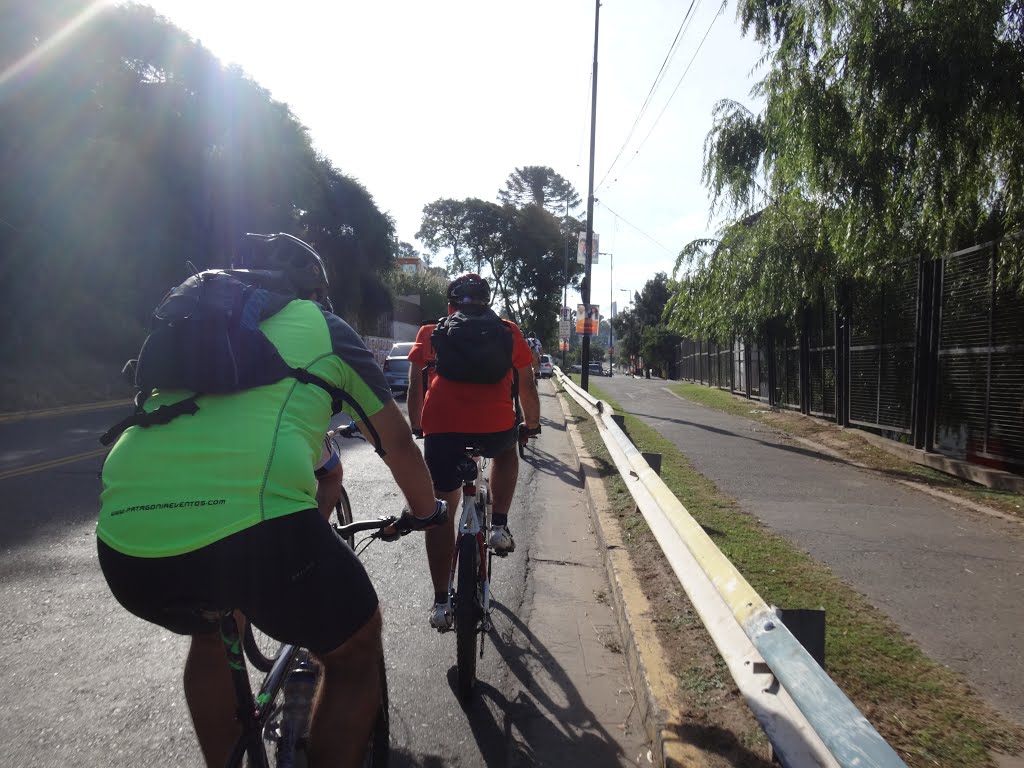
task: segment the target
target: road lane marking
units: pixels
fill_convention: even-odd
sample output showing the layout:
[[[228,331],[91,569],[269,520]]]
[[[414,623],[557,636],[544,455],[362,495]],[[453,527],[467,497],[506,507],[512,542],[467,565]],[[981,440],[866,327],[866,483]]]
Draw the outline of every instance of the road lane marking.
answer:
[[[130,406],[133,402],[128,399],[113,400],[91,403],[55,407],[46,409],[15,412],[0,413],[0,423],[4,423],[36,418],[68,414],[83,413],[108,409],[120,406]]]
[[[69,456],[38,463],[37,464],[0,471],[0,480],[8,479],[14,477],[54,468],[68,464],[100,456],[106,454],[108,450],[106,447]]]

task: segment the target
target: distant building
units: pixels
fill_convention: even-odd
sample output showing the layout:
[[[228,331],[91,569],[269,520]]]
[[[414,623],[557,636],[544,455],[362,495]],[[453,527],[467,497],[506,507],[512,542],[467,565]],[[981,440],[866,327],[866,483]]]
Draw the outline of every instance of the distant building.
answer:
[[[397,260],[398,267],[403,272],[413,274],[419,274],[424,271],[424,267],[422,259],[418,257],[399,257]]]

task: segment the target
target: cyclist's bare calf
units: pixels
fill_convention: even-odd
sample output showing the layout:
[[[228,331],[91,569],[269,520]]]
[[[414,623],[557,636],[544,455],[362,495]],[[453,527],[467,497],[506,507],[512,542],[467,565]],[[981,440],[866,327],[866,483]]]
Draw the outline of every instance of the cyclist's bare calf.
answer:
[[[187,703],[203,756],[208,766],[224,766],[241,732],[241,725],[235,717],[236,700],[223,641],[218,630],[210,633],[192,636],[184,671],[184,689]]]
[[[361,628],[339,648],[317,657],[323,665],[322,681],[314,706],[308,750],[310,768],[325,766],[357,766],[361,764],[380,706],[381,689],[378,664],[382,656],[381,627],[383,623],[378,609]]]

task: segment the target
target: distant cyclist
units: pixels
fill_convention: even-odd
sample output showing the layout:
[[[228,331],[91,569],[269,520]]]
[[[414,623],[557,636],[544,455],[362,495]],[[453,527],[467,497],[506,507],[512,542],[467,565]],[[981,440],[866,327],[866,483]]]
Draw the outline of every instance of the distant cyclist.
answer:
[[[526,339],[527,344],[532,352],[534,359],[533,368],[536,380],[540,378],[540,358],[543,348],[539,339],[532,334],[529,334]]]
[[[435,494],[447,502],[452,512],[447,526],[426,531],[427,554],[435,593],[430,625],[440,631],[450,630],[453,618],[447,592],[455,538],[454,524],[461,499],[461,482],[455,470],[469,439],[483,446],[483,455],[492,457],[490,487],[493,497],[493,518],[489,544],[496,554],[508,554],[515,546],[507,521],[518,475],[517,441],[539,433],[540,405],[532,370],[534,356],[517,326],[509,321],[501,321],[490,308],[490,285],[477,274],[465,274],[450,282],[447,291],[449,317],[421,328],[409,356],[412,366],[408,404],[410,422],[414,431],[423,431],[425,459],[432,475]],[[516,385],[523,410],[525,431],[518,428],[513,398]],[[427,376],[418,375],[422,368]]]
[[[309,746],[310,766],[359,766],[378,710],[381,694],[377,666],[381,651],[381,620],[376,593],[357,557],[342,543],[322,515],[336,498],[342,468],[322,441],[337,404],[325,389],[292,377],[226,394],[212,395],[156,390],[144,402],[145,413],[120,434],[103,467],[101,503],[97,532],[100,565],[115,597],[126,609],[145,620],[192,638],[184,673],[185,695],[206,764],[223,766],[240,731],[225,650],[212,611],[237,608],[272,638],[309,648],[324,665],[324,680],[312,717]],[[287,290],[260,295],[258,332],[262,332],[293,372],[306,372],[351,397],[350,414],[379,441],[378,450],[410,505],[403,524],[416,530],[445,520],[445,504],[435,499],[428,470],[374,358],[350,326],[330,312],[325,266],[312,248],[291,235],[251,236],[251,249],[228,275],[241,279],[277,279]],[[160,405],[174,409],[180,402],[197,406],[193,412],[160,421],[154,413]],[[316,464],[321,485],[313,479]]]

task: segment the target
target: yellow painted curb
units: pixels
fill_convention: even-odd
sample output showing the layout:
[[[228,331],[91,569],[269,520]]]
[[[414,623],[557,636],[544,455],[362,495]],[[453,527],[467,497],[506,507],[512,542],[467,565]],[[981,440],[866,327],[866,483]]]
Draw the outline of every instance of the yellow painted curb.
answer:
[[[653,748],[653,756],[657,764],[666,768],[703,768],[709,764],[707,756],[693,745],[680,740],[679,733],[683,731],[684,717],[677,704],[682,698],[676,678],[671,669],[656,632],[649,603],[640,585],[640,581],[625,549],[618,521],[609,511],[611,507],[594,461],[584,445],[563,394],[557,394],[565,418],[570,441],[584,485],[596,532],[605,555],[605,561],[631,682],[637,694],[636,699],[640,716]]]

